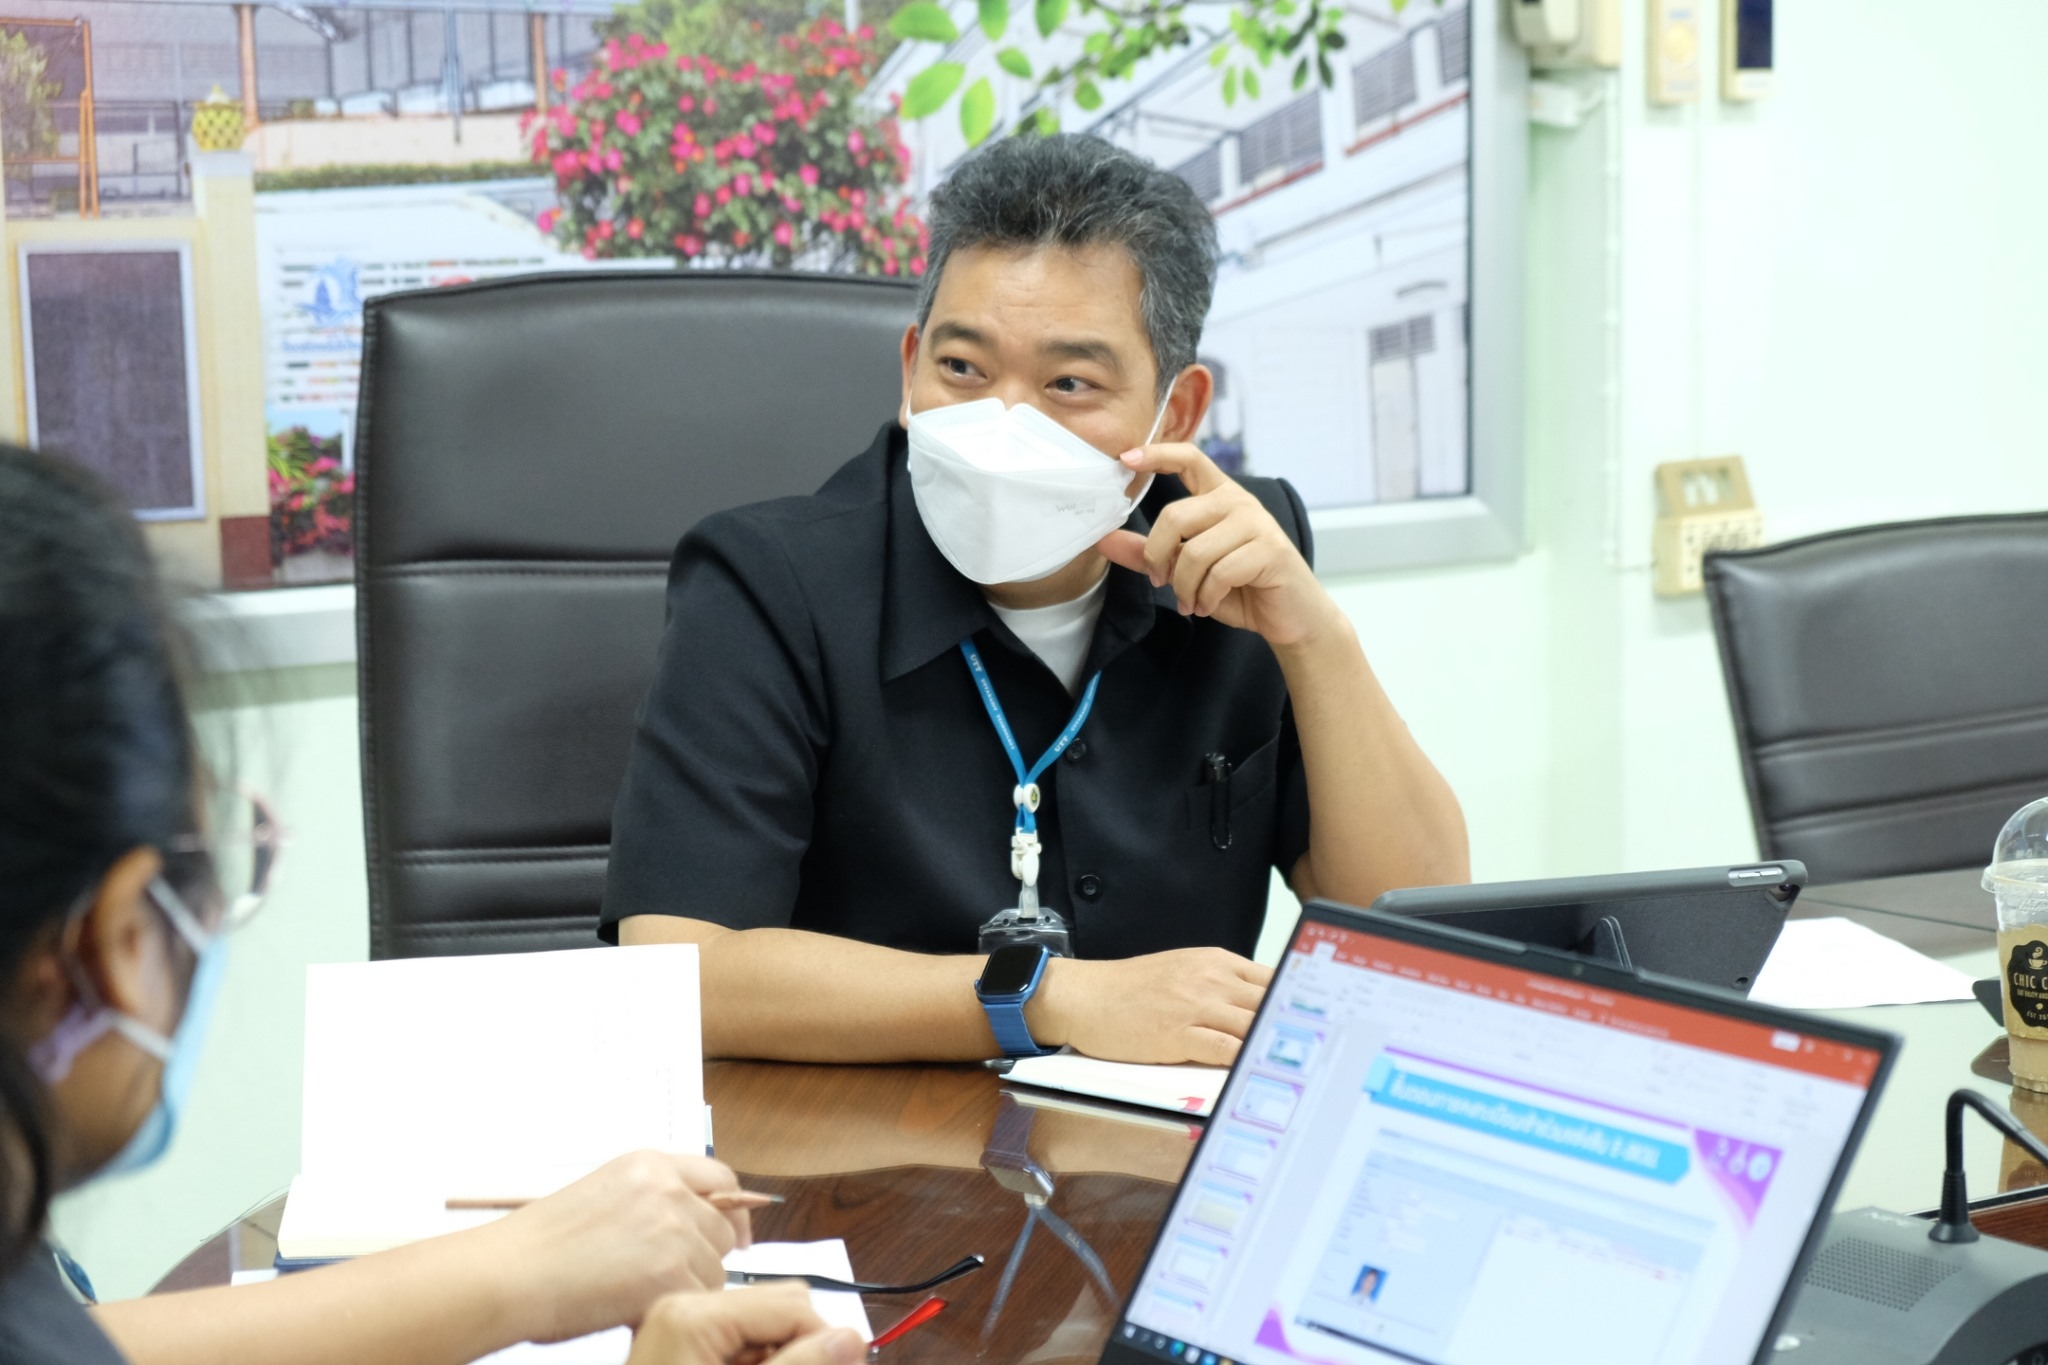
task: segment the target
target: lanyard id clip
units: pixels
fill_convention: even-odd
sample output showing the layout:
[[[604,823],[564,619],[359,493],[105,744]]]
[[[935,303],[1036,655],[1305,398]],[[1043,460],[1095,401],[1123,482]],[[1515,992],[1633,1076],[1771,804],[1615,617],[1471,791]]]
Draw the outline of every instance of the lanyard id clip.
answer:
[[[1037,889],[1042,851],[1036,817],[1043,798],[1036,779],[1075,740],[1091,709],[1101,675],[1091,677],[1070,720],[1048,750],[1028,770],[976,646],[970,638],[959,645],[985,707],[1008,756],[1017,780],[1011,794],[1015,813],[1011,843],[1011,873],[1020,883],[1017,906],[1002,911],[979,927],[979,949],[986,954],[1002,947],[1041,945],[1058,955],[1071,956],[1071,934],[1063,916],[1040,905]]]

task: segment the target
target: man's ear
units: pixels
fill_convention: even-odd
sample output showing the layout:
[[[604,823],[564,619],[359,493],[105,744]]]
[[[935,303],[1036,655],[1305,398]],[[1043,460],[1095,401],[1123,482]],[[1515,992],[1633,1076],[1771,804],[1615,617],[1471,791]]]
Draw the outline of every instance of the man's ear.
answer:
[[[152,848],[136,847],[118,859],[101,880],[85,910],[74,920],[50,925],[24,953],[12,985],[13,1011],[24,1039],[45,1038],[80,1001],[80,990],[69,964],[75,960],[98,999],[126,1012],[140,1004],[143,966],[151,952],[145,889],[161,870],[161,858]]]
[[[914,370],[920,337],[918,325],[914,323],[906,328],[901,345],[901,399],[898,418],[899,424],[907,429],[910,413],[910,403]]]
[[[1167,411],[1160,425],[1159,442],[1192,442],[1214,396],[1214,375],[1203,365],[1195,362],[1182,370],[1167,401]]]

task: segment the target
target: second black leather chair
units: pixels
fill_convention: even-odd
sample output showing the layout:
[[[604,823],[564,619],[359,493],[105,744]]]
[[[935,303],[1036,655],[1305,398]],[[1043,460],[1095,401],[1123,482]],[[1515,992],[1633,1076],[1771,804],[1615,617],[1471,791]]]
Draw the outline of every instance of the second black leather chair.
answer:
[[[2048,514],[1951,518],[1859,528],[1706,559],[1705,576],[1760,846],[1765,857],[1799,858],[1818,881],[1835,882],[1983,864],[2006,817],[2024,803],[2048,793],[2048,633],[2040,604],[2048,598]]]
[[[911,286],[859,278],[706,272],[612,272],[528,277],[378,298],[367,306],[356,462],[359,674],[372,957],[594,945],[615,798],[660,639],[667,563],[678,537],[705,514],[755,500],[811,492],[899,408],[898,345],[916,297]]]

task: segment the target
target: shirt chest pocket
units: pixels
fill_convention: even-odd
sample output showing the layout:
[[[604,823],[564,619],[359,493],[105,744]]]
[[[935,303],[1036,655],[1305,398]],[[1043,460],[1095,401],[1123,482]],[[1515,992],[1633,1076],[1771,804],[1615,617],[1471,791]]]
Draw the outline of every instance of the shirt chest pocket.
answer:
[[[1280,737],[1276,736],[1235,762],[1215,753],[1204,758],[1201,780],[1184,793],[1185,827],[1196,834],[1202,843],[1219,852],[1226,852],[1247,839],[1262,850],[1271,828]]]

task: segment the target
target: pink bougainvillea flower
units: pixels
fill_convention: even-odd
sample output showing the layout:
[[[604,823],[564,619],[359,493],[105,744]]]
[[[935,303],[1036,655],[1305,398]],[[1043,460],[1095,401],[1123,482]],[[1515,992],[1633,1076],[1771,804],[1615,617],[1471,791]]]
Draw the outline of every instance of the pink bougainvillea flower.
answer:
[[[623,163],[622,153],[615,148],[606,153],[604,160],[604,166],[606,170],[615,172],[622,169]]]
[[[792,244],[794,237],[793,225],[788,220],[777,223],[773,231],[773,237],[777,244],[784,247],[788,247]]]
[[[742,229],[733,231],[732,238],[735,248],[745,249],[752,239],[748,231]]]
[[[857,209],[865,205],[867,196],[864,189],[856,187],[851,192],[850,201]]]
[[[857,156],[863,152],[866,145],[864,136],[858,127],[850,130],[847,136],[846,143],[849,152]]]
[[[630,111],[621,111],[616,118],[616,124],[620,131],[629,137],[637,136],[641,131],[642,125],[638,116]]]
[[[744,197],[752,194],[752,177],[747,173],[743,172],[734,177],[732,184],[733,192],[737,195]]]
[[[613,224],[608,220],[600,222],[597,226],[597,237],[601,240],[610,240],[614,234]]]
[[[552,208],[541,210],[536,219],[536,225],[542,233],[552,233],[559,216],[559,210]]]
[[[925,272],[927,265],[926,257],[921,254],[913,257],[910,263],[910,270],[913,276],[922,276]]]
[[[896,260],[892,257],[883,259],[882,266],[883,273],[887,275],[893,276],[898,273],[898,268]]]
[[[701,192],[695,196],[693,208],[696,216],[700,218],[707,217],[711,210],[711,203],[708,194]]]
[[[718,103],[715,97],[707,95],[703,102],[703,106],[704,112],[708,115],[715,115],[718,108]]]
[[[732,145],[737,154],[743,157],[751,158],[757,150],[757,145],[751,137],[744,133],[733,139]]]
[[[728,204],[732,197],[732,190],[730,186],[718,186],[715,192],[716,202],[720,205]]]
[[[694,111],[696,104],[696,99],[692,94],[686,93],[679,96],[677,103],[679,111],[686,114]]]
[[[801,212],[801,201],[793,195],[784,195],[781,202],[786,211],[793,213]]]
[[[582,255],[585,260],[595,260],[597,256],[595,249],[589,246],[585,246],[582,250]]]
[[[806,163],[800,167],[798,172],[799,178],[806,187],[814,187],[818,184],[820,176],[818,168],[814,164]]]
[[[644,222],[637,217],[629,221],[626,231],[628,238],[638,240],[644,235]]]
[[[595,86],[595,92],[598,98],[605,99],[612,98],[613,88],[609,82],[601,81]]]

